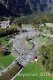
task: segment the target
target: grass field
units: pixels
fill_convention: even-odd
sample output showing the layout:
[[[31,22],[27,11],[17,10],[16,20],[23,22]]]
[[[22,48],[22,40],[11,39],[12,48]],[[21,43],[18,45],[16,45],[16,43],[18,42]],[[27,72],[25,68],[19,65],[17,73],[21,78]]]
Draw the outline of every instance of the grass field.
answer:
[[[1,43],[5,45],[9,42],[4,39],[7,37],[1,37],[0,40]]]
[[[12,63],[14,59],[15,59],[13,55],[9,54],[11,55],[1,57],[0,55],[0,69],[6,68],[6,67]]]
[[[29,63],[28,64],[23,70],[20,74],[20,76],[18,76],[13,80],[53,80],[53,77],[49,77],[49,75],[46,76],[46,70],[45,72],[43,68],[41,68],[41,66],[37,63],[33,62],[32,64],[31,62]],[[36,76],[31,76],[34,74]],[[30,76],[30,74],[31,74],[31,75]],[[27,75],[29,76],[26,76]]]
[[[47,30],[49,28],[53,28],[53,23],[45,23],[45,25],[43,24],[40,25],[39,28],[36,28],[42,30]]]
[[[53,23],[46,23],[46,26],[50,27],[48,28],[53,27]]]
[[[14,57],[11,53],[10,55],[6,56],[0,56],[0,69],[6,68],[6,67],[12,63],[15,58]],[[1,36],[0,41],[4,46],[9,45],[11,44],[6,40],[6,37],[2,37]],[[11,46],[9,49],[10,51]]]
[[[46,44],[50,42],[50,39],[47,37],[43,38],[41,35],[39,38],[40,44],[43,43],[41,44]]]
[[[51,44],[51,42],[50,38],[49,38],[45,36],[46,37],[38,36],[40,37],[36,37],[35,40],[37,45],[39,46],[44,45]]]

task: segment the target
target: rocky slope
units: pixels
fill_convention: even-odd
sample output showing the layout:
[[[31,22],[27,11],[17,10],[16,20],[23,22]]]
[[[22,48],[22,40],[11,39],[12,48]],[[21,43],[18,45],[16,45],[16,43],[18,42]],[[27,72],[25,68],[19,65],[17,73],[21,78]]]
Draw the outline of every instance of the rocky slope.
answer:
[[[21,13],[21,14],[25,14],[26,15],[26,14],[29,14],[34,12],[53,12],[53,0],[0,0],[0,16],[2,14],[3,15],[4,13],[6,13],[6,15],[17,15]],[[1,5],[2,5],[2,6]],[[1,10],[2,9],[2,10]],[[2,13],[3,13],[3,14]]]

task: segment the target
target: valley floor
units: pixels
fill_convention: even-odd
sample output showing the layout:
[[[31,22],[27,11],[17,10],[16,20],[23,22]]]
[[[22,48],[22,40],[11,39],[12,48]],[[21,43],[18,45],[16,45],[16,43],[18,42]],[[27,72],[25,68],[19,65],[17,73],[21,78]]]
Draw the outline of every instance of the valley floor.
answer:
[[[26,79],[31,80],[53,80],[53,77],[49,77],[51,76],[47,73],[46,75],[46,71],[44,71],[41,65],[37,62],[33,61],[33,57],[36,56],[40,55],[38,53],[38,48],[42,45],[48,45],[52,44],[51,39],[51,34],[49,33],[44,34],[46,33],[43,31],[42,32],[38,30],[35,30],[31,24],[26,24],[28,25],[23,24],[22,27],[23,25],[22,29],[26,29],[27,31],[28,32],[24,32],[20,31],[20,33],[12,38],[11,37],[9,42],[12,42],[13,44],[12,48],[11,52],[12,50],[11,54],[12,56],[13,54],[14,58],[10,57],[9,60],[11,60],[9,61],[14,60],[15,64],[16,63],[20,62],[18,63],[21,64],[24,68],[22,72],[18,75],[18,77],[15,76],[15,77],[13,75],[12,79],[14,77],[15,79],[13,80],[28,80]],[[4,63],[1,61],[0,66],[3,67],[1,65],[7,66],[5,65],[4,64],[6,63],[2,64]],[[28,74],[32,75],[34,76],[28,76]],[[6,59],[9,63],[10,65],[10,62]],[[6,68],[7,70],[9,69],[7,68]],[[33,75],[36,74],[35,76]],[[53,38],[53,35],[52,36]]]

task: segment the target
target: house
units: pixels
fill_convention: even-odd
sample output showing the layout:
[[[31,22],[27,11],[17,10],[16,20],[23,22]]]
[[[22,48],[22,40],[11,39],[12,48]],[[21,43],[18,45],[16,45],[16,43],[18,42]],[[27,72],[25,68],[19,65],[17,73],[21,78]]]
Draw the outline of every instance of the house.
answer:
[[[36,63],[38,60],[38,58],[36,56],[34,60]]]
[[[8,28],[6,27],[10,28],[9,21],[8,19],[8,21],[4,21],[0,22],[0,28]]]
[[[33,61],[37,62],[38,61],[38,57],[36,56],[34,56],[33,59]]]

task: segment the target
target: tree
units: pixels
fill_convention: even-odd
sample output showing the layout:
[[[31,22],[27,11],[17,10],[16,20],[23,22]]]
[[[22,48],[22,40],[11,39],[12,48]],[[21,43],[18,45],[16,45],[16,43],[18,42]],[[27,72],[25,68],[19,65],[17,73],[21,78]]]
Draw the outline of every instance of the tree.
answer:
[[[45,68],[48,72],[53,73],[53,45],[49,45],[47,46],[42,46],[39,50],[39,54],[40,52],[42,56],[41,61],[42,64],[44,68],[45,66]]]
[[[19,28],[23,29],[22,28],[22,23],[20,21],[18,24]]]

